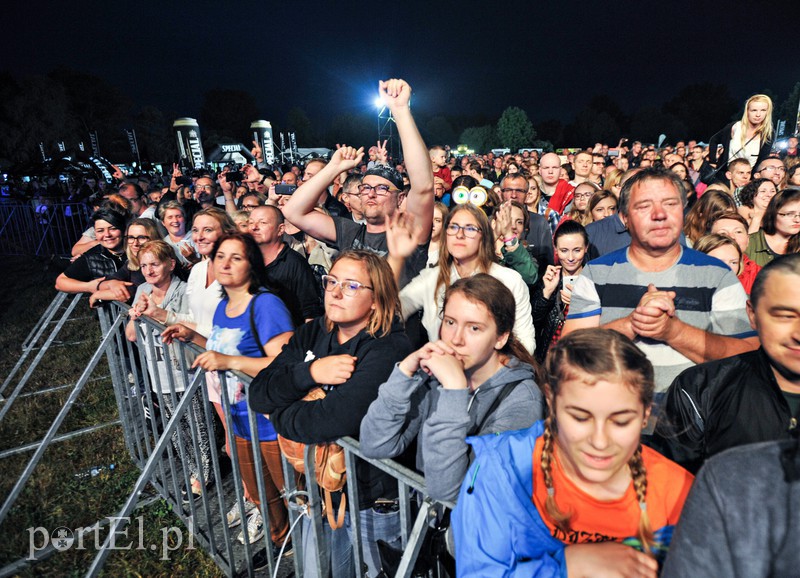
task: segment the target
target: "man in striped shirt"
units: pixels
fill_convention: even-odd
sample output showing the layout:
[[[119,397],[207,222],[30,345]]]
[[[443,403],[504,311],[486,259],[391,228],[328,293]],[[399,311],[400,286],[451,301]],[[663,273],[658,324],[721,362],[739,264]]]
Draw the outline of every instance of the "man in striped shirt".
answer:
[[[564,335],[579,328],[601,326],[616,330],[632,339],[647,355],[655,367],[657,402],[678,374],[694,364],[730,356],[757,348],[758,340],[750,326],[746,313],[746,295],[738,279],[721,261],[680,245],[679,240],[683,224],[685,190],[676,174],[660,169],[648,168],[636,174],[624,184],[619,197],[619,213],[631,236],[630,245],[589,262],[574,285],[568,317],[564,329]]]

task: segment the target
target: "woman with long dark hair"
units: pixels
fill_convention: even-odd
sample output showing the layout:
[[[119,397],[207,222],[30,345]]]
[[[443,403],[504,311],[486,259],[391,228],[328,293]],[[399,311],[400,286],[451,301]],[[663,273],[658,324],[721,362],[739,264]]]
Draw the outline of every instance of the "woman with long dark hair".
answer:
[[[536,382],[537,364],[513,334],[515,307],[513,294],[499,281],[485,273],[454,282],[446,291],[440,340],[427,344],[401,361],[384,384],[361,424],[361,449],[370,458],[392,458],[398,456],[418,437],[416,467],[425,474],[428,493],[435,499],[454,502],[470,461],[470,452],[465,440],[467,435],[482,435],[527,427],[543,416],[543,399]]]

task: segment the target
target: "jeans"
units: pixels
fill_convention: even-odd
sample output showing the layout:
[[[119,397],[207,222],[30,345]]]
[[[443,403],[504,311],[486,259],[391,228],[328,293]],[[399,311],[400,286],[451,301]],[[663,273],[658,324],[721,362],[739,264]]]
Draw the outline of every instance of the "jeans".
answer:
[[[379,513],[371,508],[360,511],[361,535],[364,562],[367,568],[368,576],[372,578],[377,576],[381,568],[381,564],[377,546],[377,540],[383,540],[396,549],[402,549],[401,541],[400,512]],[[325,517],[322,522],[323,531],[330,545],[330,556],[331,576],[335,578],[356,576],[353,557],[352,527],[349,510],[345,513],[345,527],[332,531]],[[311,522],[307,517],[302,520],[304,563],[304,576],[311,578],[324,578],[318,576],[314,560],[316,544],[311,533]],[[364,576],[363,571],[357,576]]]

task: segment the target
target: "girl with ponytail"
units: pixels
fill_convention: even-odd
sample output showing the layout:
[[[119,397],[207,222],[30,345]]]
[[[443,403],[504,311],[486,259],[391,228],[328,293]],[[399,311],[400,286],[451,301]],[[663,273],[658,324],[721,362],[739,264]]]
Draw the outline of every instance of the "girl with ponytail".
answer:
[[[458,576],[584,576],[604,570],[612,574],[655,577],[694,477],[682,468],[639,442],[650,415],[654,386],[652,365],[638,348],[625,336],[607,329],[594,328],[573,332],[553,346],[546,361],[548,417],[530,428],[487,439],[470,439],[476,456],[464,482],[453,518]]]

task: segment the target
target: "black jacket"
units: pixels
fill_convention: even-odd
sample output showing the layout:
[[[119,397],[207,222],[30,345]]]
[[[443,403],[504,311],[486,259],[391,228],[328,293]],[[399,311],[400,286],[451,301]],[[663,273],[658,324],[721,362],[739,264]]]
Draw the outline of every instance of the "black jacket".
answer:
[[[282,300],[291,314],[293,322],[296,327],[305,323],[305,319],[316,318],[324,313],[320,293],[320,285],[307,261],[298,253],[284,243],[282,250],[272,262],[266,266],[265,281],[267,286],[272,289]]]
[[[396,321],[387,337],[373,338],[363,331],[343,344],[339,344],[335,332],[328,332],[321,317],[299,327],[277,358],[252,381],[249,391],[249,403],[253,410],[267,414],[277,433],[292,440],[304,443],[316,443],[331,442],[343,436],[358,437],[361,422],[371,404],[377,397],[380,384],[387,380],[395,364],[411,352],[410,344],[400,323]],[[302,401],[303,396],[319,385],[311,378],[310,367],[313,360],[338,354],[347,354],[357,357],[356,368],[350,379],[343,384],[329,387],[326,398],[316,401]],[[396,482],[390,476],[358,460],[357,472],[359,488],[360,509],[369,508],[378,497],[392,498],[397,496]]]
[[[717,167],[717,179],[727,181],[725,174],[731,151],[729,149],[732,129],[735,122],[731,122],[710,138],[709,143],[709,162],[713,165]],[[774,141],[770,140],[760,144],[761,145],[757,159],[753,163],[753,159],[748,159],[752,163],[753,171],[757,168],[759,163],[769,157],[773,142]],[[716,153],[718,145],[722,145],[723,149],[718,158]]]
[[[95,245],[81,255],[81,256],[68,266],[64,273],[68,277],[79,281],[86,282],[103,277],[109,277],[122,267],[126,260],[123,255],[116,255],[101,245]]]
[[[774,377],[766,355],[760,350],[701,364],[686,370],[677,377],[668,390],[663,412],[656,427],[656,445],[669,457],[694,473],[706,459],[724,450],[742,445],[779,439],[788,437],[792,417],[790,409]]]

